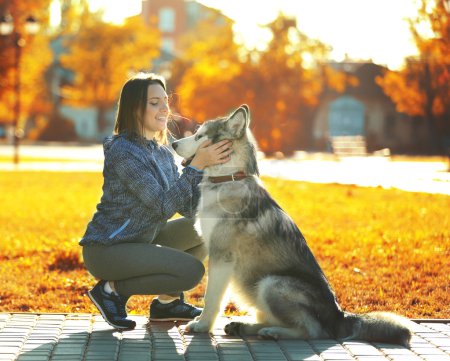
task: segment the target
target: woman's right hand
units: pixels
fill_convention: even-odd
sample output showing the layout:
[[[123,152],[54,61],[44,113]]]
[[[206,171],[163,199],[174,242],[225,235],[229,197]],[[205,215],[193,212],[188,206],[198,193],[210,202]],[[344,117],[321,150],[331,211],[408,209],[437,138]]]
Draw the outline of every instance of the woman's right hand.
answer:
[[[230,160],[230,155],[232,152],[232,140],[223,140],[217,143],[212,144],[211,140],[208,140],[203,143],[200,146],[190,164],[190,165],[201,170],[209,166],[226,163]]]

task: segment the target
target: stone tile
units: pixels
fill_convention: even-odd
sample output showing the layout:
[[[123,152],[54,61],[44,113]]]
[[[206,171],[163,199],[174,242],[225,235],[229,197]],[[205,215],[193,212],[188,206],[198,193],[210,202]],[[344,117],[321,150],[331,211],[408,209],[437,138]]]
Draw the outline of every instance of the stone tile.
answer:
[[[370,357],[377,356],[383,356],[383,354],[380,350],[375,347],[371,345],[367,344],[368,345],[346,345],[347,350],[353,355],[356,356],[372,356]]]
[[[450,361],[450,356],[446,356],[428,355],[421,355],[422,359],[428,361]]]
[[[147,318],[142,316],[132,316],[138,324],[134,331],[119,332],[111,328],[99,315],[81,314],[16,314],[0,313],[0,361],[9,360],[48,361],[52,354],[52,360],[76,361],[87,360],[98,361],[102,360],[113,361],[175,361],[179,360],[196,361],[287,361],[348,360],[367,361],[396,360],[400,361],[429,360],[450,361],[450,323],[426,323],[414,325],[414,333],[410,350],[393,345],[362,342],[355,341],[340,343],[334,340],[315,340],[311,341],[291,340],[262,340],[255,337],[245,338],[226,336],[221,328],[214,329],[213,335],[183,333],[184,323],[170,322],[147,324]]]
[[[202,360],[209,361],[219,361],[219,357],[218,354],[214,353],[198,353],[196,352],[192,353],[190,352],[184,355],[187,360],[193,360],[198,361]]]
[[[4,353],[6,354],[0,354],[0,361],[15,361],[16,359],[16,355],[14,354],[8,354]]]
[[[24,354],[26,355],[19,355],[19,358],[18,356],[17,361],[46,361],[49,359],[49,355],[28,355]]]
[[[301,358],[289,358],[290,361],[321,361],[323,360],[320,356],[316,354],[311,354],[313,355],[307,355]]]
[[[409,361],[407,360],[416,361],[423,360],[422,357],[413,353],[409,354],[396,354],[392,355],[392,354],[386,356],[386,359],[401,361]]]

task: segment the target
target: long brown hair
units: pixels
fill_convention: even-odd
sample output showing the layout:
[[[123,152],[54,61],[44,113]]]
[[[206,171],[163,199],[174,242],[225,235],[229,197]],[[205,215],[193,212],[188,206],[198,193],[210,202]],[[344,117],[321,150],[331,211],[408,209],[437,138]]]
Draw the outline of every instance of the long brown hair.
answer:
[[[128,79],[122,88],[119,100],[114,129],[114,134],[126,133],[128,137],[142,139],[144,138],[144,116],[146,108],[148,86],[152,84],[160,84],[166,92],[166,83],[163,77],[154,73],[140,73]],[[157,132],[155,135],[156,140],[162,144],[168,144],[168,132],[166,128],[164,131]]]

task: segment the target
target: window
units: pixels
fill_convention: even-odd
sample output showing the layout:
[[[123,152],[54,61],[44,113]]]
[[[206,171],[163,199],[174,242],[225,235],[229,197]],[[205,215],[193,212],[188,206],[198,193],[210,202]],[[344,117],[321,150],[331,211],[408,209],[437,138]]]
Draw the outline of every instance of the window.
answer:
[[[173,32],[175,29],[175,12],[173,8],[167,7],[165,7],[160,9],[159,14],[159,29],[163,32]]]
[[[172,54],[174,53],[174,40],[171,38],[164,38],[163,37],[161,46],[163,51],[167,53]]]

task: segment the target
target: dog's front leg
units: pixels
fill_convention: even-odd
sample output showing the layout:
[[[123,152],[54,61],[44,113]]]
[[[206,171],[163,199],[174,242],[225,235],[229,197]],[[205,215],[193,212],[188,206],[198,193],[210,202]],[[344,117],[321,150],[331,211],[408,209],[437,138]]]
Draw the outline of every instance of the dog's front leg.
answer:
[[[224,261],[223,259],[219,259],[210,258],[209,262],[208,277],[205,298],[205,306],[201,315],[194,320],[188,323],[186,327],[186,331],[197,332],[207,332],[211,330],[216,319],[220,311],[221,302],[229,283],[233,271],[234,263],[233,261]]]

